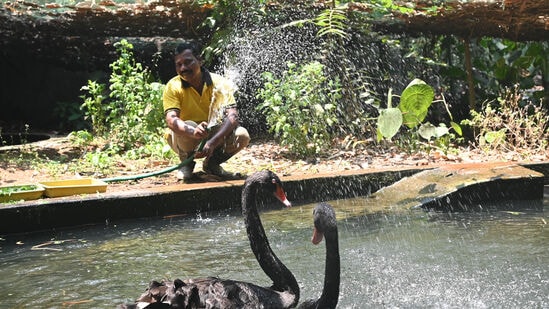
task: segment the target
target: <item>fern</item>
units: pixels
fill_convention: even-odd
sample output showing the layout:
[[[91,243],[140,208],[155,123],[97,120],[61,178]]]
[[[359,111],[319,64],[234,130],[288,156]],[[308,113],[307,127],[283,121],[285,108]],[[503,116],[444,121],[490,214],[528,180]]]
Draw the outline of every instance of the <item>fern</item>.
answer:
[[[347,18],[342,6],[341,7],[335,8],[325,10],[317,16],[314,20],[314,24],[321,28],[318,30],[317,35],[321,37],[327,35],[334,35],[339,36],[343,38],[347,38],[348,36],[347,32],[345,31]]]
[[[335,7],[335,2],[333,8],[322,11],[319,15],[312,19],[306,19],[296,20],[286,24],[282,26],[282,28],[291,27],[302,27],[304,24],[311,23],[315,25],[320,28],[316,34],[320,37],[328,35],[333,35],[338,36],[344,39],[348,37],[348,33],[344,30],[347,28],[347,21],[348,19],[345,13],[346,5],[342,6]]]

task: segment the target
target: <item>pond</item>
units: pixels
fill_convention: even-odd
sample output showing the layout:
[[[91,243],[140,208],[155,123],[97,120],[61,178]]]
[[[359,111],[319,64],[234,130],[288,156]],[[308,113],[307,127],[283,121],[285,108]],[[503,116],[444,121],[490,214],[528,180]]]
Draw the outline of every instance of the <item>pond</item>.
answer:
[[[421,211],[390,213],[357,213],[365,198],[332,201],[338,220],[341,261],[341,290],[338,308],[549,308],[549,200],[545,197],[543,210],[469,212],[465,213],[429,213]],[[151,279],[200,277],[211,275],[269,285],[270,281],[262,271],[250,250],[243,221],[238,210],[160,219],[134,220],[107,226],[88,226],[75,229],[9,236],[0,241],[0,283],[3,288],[2,308],[59,308],[72,306],[78,308],[115,308],[118,304],[133,301],[147,286]],[[311,244],[313,203],[285,209],[275,206],[262,209],[261,216],[273,250],[294,274],[300,284],[302,300],[319,297],[322,289],[325,248],[323,244],[316,246]]]

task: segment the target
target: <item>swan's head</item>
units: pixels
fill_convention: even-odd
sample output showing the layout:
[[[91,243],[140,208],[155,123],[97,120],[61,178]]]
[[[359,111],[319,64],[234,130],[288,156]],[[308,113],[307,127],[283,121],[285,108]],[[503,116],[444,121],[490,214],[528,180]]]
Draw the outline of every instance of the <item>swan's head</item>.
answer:
[[[256,184],[263,190],[270,193],[270,192],[280,201],[287,207],[291,207],[291,203],[287,199],[285,192],[282,186],[282,183],[278,176],[273,172],[269,170],[264,170],[255,173],[249,176],[245,182],[245,186],[250,186]]]
[[[320,203],[313,209],[314,225],[313,234],[311,242],[316,245],[321,242],[324,237],[324,234],[337,229],[337,224],[336,219],[335,212],[331,205],[327,203]]]

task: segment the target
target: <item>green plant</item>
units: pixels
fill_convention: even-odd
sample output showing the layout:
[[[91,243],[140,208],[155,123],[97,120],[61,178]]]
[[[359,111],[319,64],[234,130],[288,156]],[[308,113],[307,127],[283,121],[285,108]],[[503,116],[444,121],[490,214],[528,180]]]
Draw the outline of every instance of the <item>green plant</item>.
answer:
[[[266,71],[262,76],[265,84],[259,91],[258,97],[264,101],[257,108],[263,112],[270,130],[279,138],[281,145],[288,146],[292,153],[304,156],[319,154],[326,150],[331,142],[332,137],[331,128],[337,123],[336,110],[337,101],[340,97],[338,80],[328,80],[323,71],[324,67],[321,63],[314,61],[298,67],[295,63],[288,63],[288,70],[283,73],[281,79],[276,79],[272,73]]]
[[[438,102],[443,103],[450,118],[450,123],[451,127],[458,135],[462,136],[462,130],[459,124],[454,122],[445,100],[434,100],[434,89],[419,79],[413,79],[404,90],[400,97],[400,101],[397,107],[392,107],[392,99],[394,96],[390,88],[388,96],[387,108],[378,110],[380,113],[377,119],[377,136],[378,142],[384,138],[390,139],[398,133],[403,125],[414,132],[411,136],[413,138],[417,136],[427,140],[430,144],[433,138],[435,144],[442,147],[446,151],[450,145],[451,140],[455,138],[450,132],[449,128],[443,122],[436,126],[425,120],[427,116],[429,109],[433,103]]]
[[[91,80],[81,89],[87,93],[81,97],[85,100],[82,105],[86,119],[90,120],[92,125],[92,133],[83,130],[70,133],[72,143],[84,151],[84,155],[76,161],[71,163],[70,168],[87,173],[102,174],[108,174],[117,166],[117,158],[121,157],[137,161],[144,158],[154,158],[169,159],[173,156],[167,151],[163,137],[164,119],[162,105],[162,96],[164,85],[154,80],[149,70],[135,61],[132,51],[133,47],[126,39],[114,44],[119,56],[110,66],[112,72],[110,76],[108,86]]]
[[[113,166],[113,158],[108,154],[104,152],[98,151],[94,151],[96,152],[89,152],[85,154],[87,161],[91,163],[91,165],[95,172],[106,170],[107,170]]]
[[[39,187],[36,185],[14,185],[16,186],[1,187],[0,190],[0,195],[10,195],[13,193],[21,192],[26,191],[30,191],[37,190]]]
[[[124,40],[114,44],[120,55],[118,59],[110,65],[112,72],[110,80],[110,103],[112,107],[109,119],[113,124],[110,129],[118,141],[118,146],[122,151],[144,143],[145,134],[155,133],[156,129],[163,124],[161,104],[163,86],[159,83],[150,81],[151,77],[149,72],[143,69],[141,64],[135,62],[132,51],[133,46],[126,41]]]
[[[108,132],[107,125],[107,105],[103,103],[106,98],[105,91],[106,85],[98,83],[95,81],[88,80],[88,84],[80,89],[86,91],[87,95],[80,96],[84,101],[80,108],[84,110],[84,119],[91,121],[92,129],[95,135],[102,135]]]
[[[348,34],[345,29],[347,28],[347,22],[348,20],[345,11],[347,9],[346,5],[339,5],[339,1],[332,1],[332,7],[322,11],[315,17],[307,19],[296,20],[282,26],[287,27],[296,26],[300,27],[306,24],[311,23],[318,27],[317,36],[321,37],[325,36],[332,37],[348,38]]]
[[[518,87],[524,91],[530,92],[532,101],[536,101],[545,97],[546,100],[549,96],[549,93],[547,81],[549,80],[549,60],[547,57],[549,46],[548,42],[532,42],[524,43],[503,39],[483,38],[475,47],[477,56],[473,64],[478,71],[482,72],[482,78],[476,78],[476,82],[488,91],[498,95],[501,89],[507,87]],[[536,85],[535,78],[539,78],[543,84]],[[536,86],[543,86],[536,89]]]
[[[158,128],[163,125],[162,100],[163,84],[153,81],[150,72],[142,67],[140,63],[135,62],[132,50],[133,46],[127,40],[122,40],[114,44],[120,57],[110,65],[112,72],[109,80],[108,95],[106,93],[106,86],[93,81],[88,81],[88,85],[81,88],[88,93],[83,96],[84,102],[82,106],[85,110],[86,119],[91,119],[94,134],[103,137],[108,137],[109,143],[105,148],[115,154],[130,149],[137,148],[151,139],[151,135],[158,139]]]
[[[328,35],[338,36],[342,38],[347,38],[348,34],[345,30],[347,21],[347,17],[345,14],[344,7],[335,7],[335,4],[334,7],[330,9],[325,10],[315,17],[313,21],[315,25],[320,28],[316,35],[320,36],[320,37]]]
[[[30,126],[29,124],[25,124],[24,127],[25,127],[24,132],[20,133],[19,135],[21,140],[21,144],[25,145],[26,144],[28,143],[28,135],[30,130]]]
[[[519,87],[515,86],[514,88],[507,88],[500,97],[497,102],[486,102],[481,112],[471,111],[472,117],[470,120],[463,120],[461,124],[470,126],[474,129],[476,142],[485,151],[497,150],[512,151],[516,151],[524,155],[538,153],[544,153],[547,149],[549,142],[549,115],[540,104],[534,104],[531,102],[525,105]]]
[[[74,131],[69,134],[68,137],[72,144],[73,144],[79,147],[84,147],[88,145],[92,142],[94,137],[93,136],[90,132],[83,130],[79,130],[81,131]]]
[[[405,3],[405,5],[400,5],[394,2],[398,1],[386,0],[370,0],[369,3],[372,7],[372,11],[369,15],[375,18],[380,19],[395,13],[395,12],[399,13],[404,14],[413,12],[413,8],[409,7],[410,4],[413,5],[413,2],[409,3]]]

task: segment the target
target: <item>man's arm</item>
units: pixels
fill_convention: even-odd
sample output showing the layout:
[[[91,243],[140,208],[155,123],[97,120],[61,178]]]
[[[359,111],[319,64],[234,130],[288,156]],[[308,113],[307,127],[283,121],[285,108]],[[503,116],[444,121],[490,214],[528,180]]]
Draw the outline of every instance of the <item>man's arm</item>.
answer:
[[[193,126],[186,124],[183,120],[179,118],[180,112],[178,109],[168,109],[165,114],[165,119],[168,127],[177,135],[182,135],[190,137],[197,139],[201,139],[207,136],[206,126],[201,124],[195,128]]]

